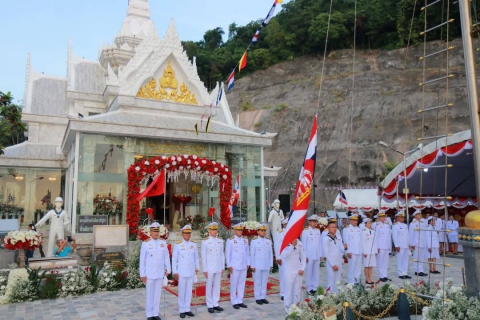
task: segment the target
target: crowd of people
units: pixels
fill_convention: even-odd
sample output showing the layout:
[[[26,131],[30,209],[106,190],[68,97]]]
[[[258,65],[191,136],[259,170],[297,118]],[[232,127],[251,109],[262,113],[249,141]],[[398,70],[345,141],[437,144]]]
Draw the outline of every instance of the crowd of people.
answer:
[[[193,286],[201,269],[206,279],[206,302],[209,313],[217,313],[225,310],[219,306],[221,278],[227,268],[230,274],[230,299],[233,309],[239,309],[249,307],[243,301],[247,272],[250,268],[253,274],[255,304],[262,305],[270,303],[266,298],[268,277],[275,259],[279,267],[280,294],[286,313],[290,307],[303,299],[302,285],[305,277],[305,286],[308,294],[315,294],[319,286],[321,261],[325,262],[328,291],[338,293],[338,284],[345,282],[354,285],[360,282],[363,267],[365,283],[371,285],[377,280],[373,278],[373,268],[377,268],[380,282],[392,281],[387,274],[391,254],[396,256],[397,271],[399,279],[409,279],[409,262],[412,255],[415,276],[427,276],[424,264],[429,264],[429,273],[436,274],[440,273],[436,268],[436,261],[444,251],[447,237],[452,252],[456,252],[458,240],[458,223],[452,217],[446,222],[436,215],[423,218],[421,210],[416,210],[413,214],[413,220],[408,226],[405,222],[406,216],[403,211],[398,211],[393,220],[382,211],[372,217],[356,212],[349,213],[349,224],[339,230],[339,223],[335,217],[329,219],[326,228],[322,231],[318,225],[320,217],[325,217],[325,213],[311,215],[307,218],[308,222],[300,237],[292,241],[281,252],[281,245],[285,235],[288,218],[282,220],[280,227],[272,228],[273,239],[267,238],[267,224],[260,224],[257,230],[258,235],[249,242],[243,234],[244,227],[242,223],[233,226],[234,235],[225,241],[217,236],[218,224],[214,221],[207,226],[208,236],[202,240],[200,257],[197,244],[190,239],[192,230],[189,224],[181,229],[183,239],[175,242],[171,262],[165,240],[159,238],[160,225],[156,222],[150,226],[151,238],[142,243],[140,258],[140,275],[147,289],[146,314],[148,320],[159,319],[159,305],[162,284],[171,272],[178,281],[178,302],[180,318],[195,316],[190,309]],[[343,275],[343,262],[347,262],[347,273]]]

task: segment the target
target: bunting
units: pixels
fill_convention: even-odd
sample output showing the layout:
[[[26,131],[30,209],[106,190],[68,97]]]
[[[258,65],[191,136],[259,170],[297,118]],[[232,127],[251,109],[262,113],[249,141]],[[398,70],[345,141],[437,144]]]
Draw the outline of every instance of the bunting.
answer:
[[[260,32],[262,28],[262,26],[260,26],[256,31],[251,41],[251,45],[257,44],[255,43],[258,41],[258,37]]]
[[[234,79],[235,71],[233,71],[230,75],[227,81],[227,92],[229,92],[233,89],[234,85]]]
[[[241,70],[245,68],[247,64],[247,51],[245,51],[243,55],[242,56],[242,57],[239,62],[239,66],[238,69],[240,73],[241,71]]]
[[[224,88],[224,85],[222,81],[222,83],[218,93],[216,101],[216,105],[217,107],[220,102],[222,97],[222,96]]]
[[[275,2],[271,8],[267,16],[262,23],[262,26],[266,26],[269,22],[272,17],[273,17],[275,10],[277,2],[276,0]]]

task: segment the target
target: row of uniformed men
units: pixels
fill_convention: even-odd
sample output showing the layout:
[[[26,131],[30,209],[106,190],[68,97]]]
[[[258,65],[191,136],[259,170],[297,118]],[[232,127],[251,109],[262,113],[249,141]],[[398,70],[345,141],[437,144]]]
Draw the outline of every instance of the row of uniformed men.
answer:
[[[267,228],[263,223],[257,228],[258,236],[254,237],[249,247],[247,238],[242,236],[243,230],[243,224],[238,224],[233,227],[235,235],[229,238],[226,243],[225,253],[223,239],[217,237],[218,225],[215,221],[207,225],[209,236],[202,241],[201,251],[202,265],[203,272],[206,278],[206,302],[209,313],[220,312],[224,310],[219,305],[221,277],[226,265],[230,273],[230,288],[231,302],[234,309],[247,308],[243,301],[246,277],[248,268],[252,269],[254,281],[254,294],[256,303],[260,305],[269,303],[266,298],[268,275],[273,267],[273,260],[272,241],[265,236]],[[180,317],[193,316],[190,307],[193,283],[196,282],[199,269],[198,245],[190,239],[192,230],[189,224],[181,229],[183,239],[176,242],[173,249],[171,269],[166,240],[159,239],[159,224],[155,222],[150,227],[151,238],[142,244],[140,256],[140,277],[146,285],[146,315],[148,320],[160,319],[159,314],[159,304],[161,296],[161,288],[164,277],[172,272],[178,280],[178,300]],[[302,277],[305,261],[303,250],[296,250],[299,245],[296,241],[285,249],[282,255],[286,267],[293,266]],[[293,296],[287,294],[283,304],[289,307]],[[300,285],[296,284],[300,293],[301,281]],[[292,286],[292,282],[286,286]]]
[[[321,258],[326,260],[327,276],[327,286],[333,292],[337,292],[337,285],[341,280],[343,254],[346,253],[348,258],[348,283],[354,284],[359,282],[361,271],[362,259],[365,266],[366,284],[372,284],[372,267],[377,266],[381,282],[390,280],[387,275],[390,254],[393,242],[397,259],[397,271],[400,279],[409,279],[408,270],[409,256],[413,255],[410,250],[413,250],[415,275],[425,276],[422,259],[427,259],[431,262],[438,258],[439,248],[439,240],[443,231],[435,227],[435,221],[433,217],[426,220],[422,219],[421,211],[417,210],[414,214],[414,219],[409,227],[405,224],[405,217],[403,211],[398,212],[396,216],[397,222],[391,227],[384,212],[380,212],[375,223],[367,218],[358,227],[358,216],[353,214],[350,218],[350,224],[343,229],[343,237],[337,227],[335,218],[329,220],[329,227],[321,233],[317,226],[319,218],[315,215],[308,217],[309,225],[302,233],[302,241],[306,256],[306,287],[310,294],[314,294],[319,284],[319,266]],[[274,239],[276,244],[281,243],[283,230],[279,230]],[[283,293],[282,283],[285,278],[284,268],[280,267],[281,291]],[[430,273],[438,273],[433,262],[430,266]],[[279,257],[279,246],[275,245],[276,256]],[[336,229],[334,234],[328,233],[331,229]],[[281,265],[281,261],[277,262]]]

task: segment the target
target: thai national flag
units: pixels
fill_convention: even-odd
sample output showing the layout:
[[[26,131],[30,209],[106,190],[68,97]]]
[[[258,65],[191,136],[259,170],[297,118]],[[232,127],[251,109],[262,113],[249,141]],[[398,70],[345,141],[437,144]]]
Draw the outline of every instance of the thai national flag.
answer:
[[[294,240],[298,238],[301,234],[303,229],[310,200],[313,182],[316,159],[317,137],[317,115],[315,115],[308,147],[296,186],[295,197],[291,212],[286,229],[285,235],[280,247],[280,252]]]
[[[258,41],[258,37],[262,27],[259,27],[256,31],[251,41],[251,45],[253,45]]]
[[[234,72],[235,74],[234,70],[229,77],[227,81],[227,92],[229,92],[233,89],[234,85]]]
[[[348,203],[345,195],[342,190],[340,190],[339,195],[339,200],[342,204],[347,205],[348,205]]]

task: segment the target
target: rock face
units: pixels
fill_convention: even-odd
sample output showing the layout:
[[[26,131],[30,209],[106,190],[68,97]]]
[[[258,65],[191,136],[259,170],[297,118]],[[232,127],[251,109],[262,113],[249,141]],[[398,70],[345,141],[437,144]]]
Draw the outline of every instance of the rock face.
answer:
[[[409,48],[390,51],[356,51],[354,74],[352,63],[352,50],[346,50],[330,52],[325,62],[325,68],[322,82],[322,57],[304,57],[273,66],[266,70],[256,72],[236,81],[234,90],[227,96],[233,114],[240,114],[240,127],[260,132],[265,131],[278,133],[273,146],[264,152],[265,166],[283,166],[277,179],[271,182],[271,198],[281,194],[293,194],[292,188],[296,182],[306,149],[314,114],[318,111],[318,143],[315,182],[318,187],[316,193],[317,208],[330,208],[338,191],[324,188],[374,186],[380,183],[385,161],[397,163],[402,160],[400,155],[378,146],[378,141],[383,140],[398,150],[405,151],[412,149],[418,144],[417,137],[432,136],[462,131],[470,128],[470,122],[465,77],[464,61],[461,40],[457,39],[449,44],[455,47],[448,56],[444,53],[425,59],[425,63],[419,59],[424,53],[423,45]],[[449,82],[447,91],[445,80],[420,87],[424,72],[427,80],[445,76],[447,72],[453,75]],[[446,110],[418,113],[419,109],[445,104],[447,100],[453,104],[446,118]],[[445,41],[427,43],[426,54],[438,51],[446,47]],[[435,140],[424,140],[423,145]]]

